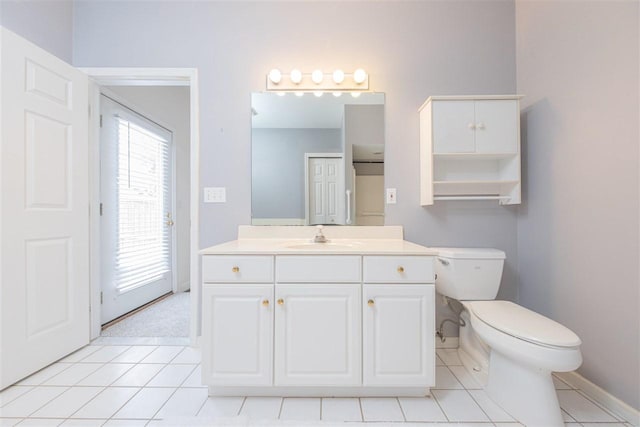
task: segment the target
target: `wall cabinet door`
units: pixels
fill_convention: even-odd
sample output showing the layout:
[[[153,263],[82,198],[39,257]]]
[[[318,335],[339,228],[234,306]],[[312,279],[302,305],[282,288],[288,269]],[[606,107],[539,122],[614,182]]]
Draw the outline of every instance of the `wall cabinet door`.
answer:
[[[275,385],[304,385],[308,386],[333,385],[361,385],[361,331],[360,284],[276,284],[275,329]]]
[[[475,138],[476,153],[516,153],[518,149],[519,110],[517,100],[480,100],[475,102],[475,125],[476,127]]]
[[[273,284],[263,285],[205,285],[203,289],[203,359],[202,363],[203,383],[212,385],[243,386],[272,385],[273,320]]]
[[[419,386],[430,387],[435,385],[434,334],[435,328],[434,285],[364,285],[363,290],[363,385],[368,386]]]
[[[475,122],[474,101],[438,101],[433,103],[433,153],[473,153],[475,150]]]

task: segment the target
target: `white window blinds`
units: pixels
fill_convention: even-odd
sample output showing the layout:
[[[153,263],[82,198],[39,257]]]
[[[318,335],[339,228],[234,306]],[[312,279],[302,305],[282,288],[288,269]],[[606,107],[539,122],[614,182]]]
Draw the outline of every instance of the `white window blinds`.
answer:
[[[116,117],[115,123],[117,127],[116,180],[116,192],[115,221],[117,238],[114,247],[114,284],[117,292],[123,293],[159,279],[171,269],[171,228],[166,224],[170,217],[170,156],[170,141],[139,125],[123,118]]]

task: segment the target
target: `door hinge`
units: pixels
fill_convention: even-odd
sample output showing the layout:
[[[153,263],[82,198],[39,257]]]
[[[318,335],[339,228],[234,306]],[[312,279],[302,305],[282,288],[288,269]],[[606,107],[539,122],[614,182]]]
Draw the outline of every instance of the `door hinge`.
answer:
[[[99,208],[99,213],[101,217],[103,214],[103,203],[100,203]]]
[[[99,117],[99,125],[101,129],[103,125],[103,118],[102,113]]]
[[[101,290],[100,295],[100,304],[103,304],[103,293]]]

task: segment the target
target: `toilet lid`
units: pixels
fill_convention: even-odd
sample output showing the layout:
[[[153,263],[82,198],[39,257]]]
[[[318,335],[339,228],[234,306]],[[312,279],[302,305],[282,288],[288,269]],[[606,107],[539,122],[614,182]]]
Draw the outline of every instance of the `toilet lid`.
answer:
[[[581,343],[580,338],[572,331],[566,327],[548,318],[509,301],[471,301],[463,303],[473,314],[489,326],[520,339],[542,345],[562,347],[578,347]]]

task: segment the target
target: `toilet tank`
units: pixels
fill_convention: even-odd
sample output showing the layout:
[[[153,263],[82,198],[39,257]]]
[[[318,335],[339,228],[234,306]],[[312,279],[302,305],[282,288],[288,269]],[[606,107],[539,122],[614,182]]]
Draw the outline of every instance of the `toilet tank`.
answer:
[[[435,264],[436,278],[435,282],[436,290],[441,294],[460,301],[469,300],[494,300],[499,290],[504,263],[505,253],[501,250],[482,248],[432,248],[438,252]]]

